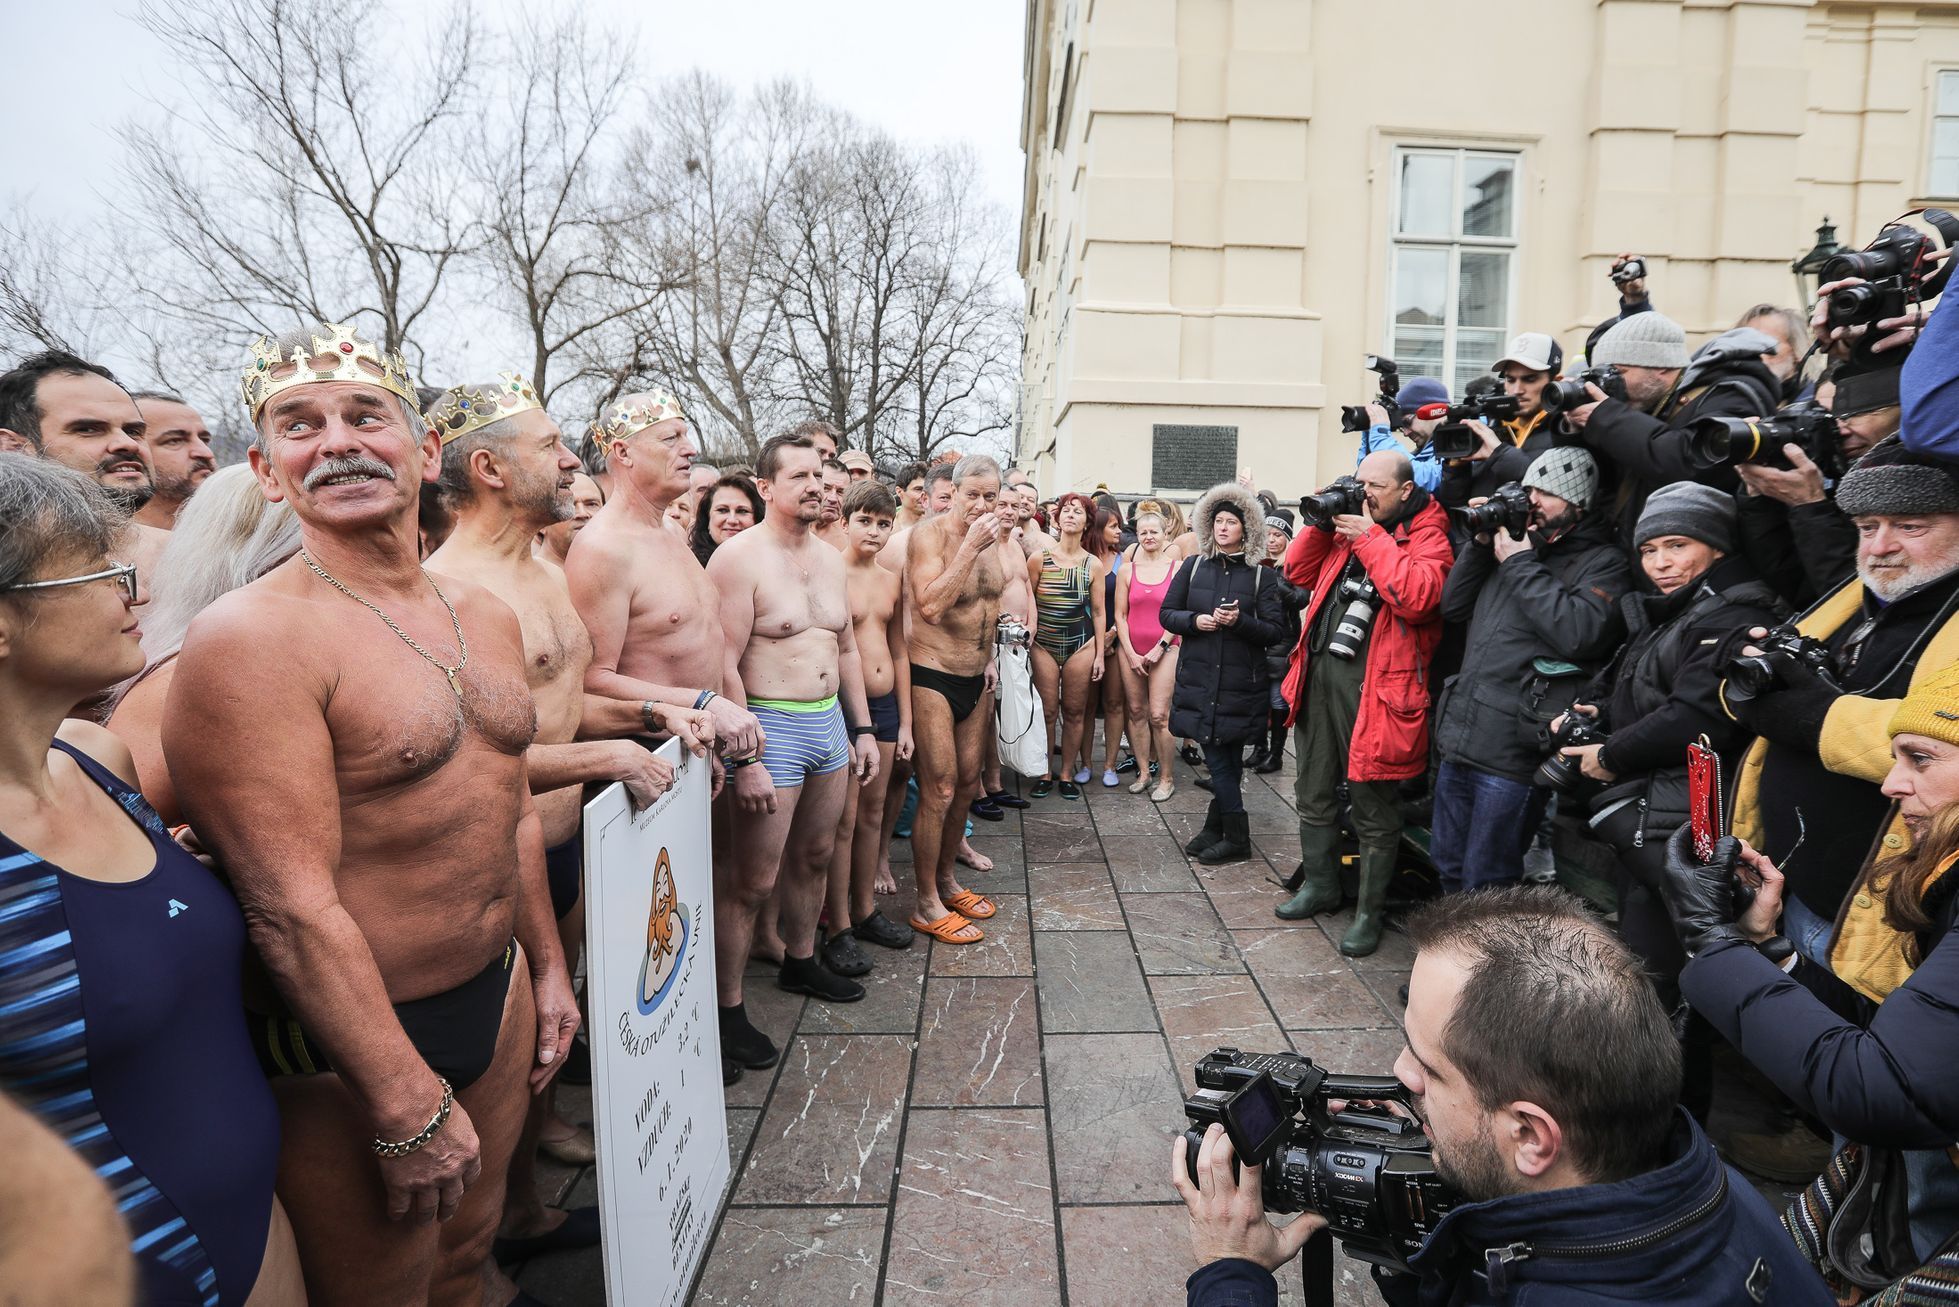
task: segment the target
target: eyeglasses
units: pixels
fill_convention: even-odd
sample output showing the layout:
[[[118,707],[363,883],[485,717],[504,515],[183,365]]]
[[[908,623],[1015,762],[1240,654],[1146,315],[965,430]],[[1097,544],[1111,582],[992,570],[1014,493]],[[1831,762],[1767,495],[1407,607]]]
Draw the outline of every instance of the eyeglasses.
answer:
[[[106,580],[114,581],[129,603],[135,603],[138,599],[137,567],[134,563],[115,564],[103,570],[79,576],[21,583],[0,587],[0,591],[23,591],[62,588]]]

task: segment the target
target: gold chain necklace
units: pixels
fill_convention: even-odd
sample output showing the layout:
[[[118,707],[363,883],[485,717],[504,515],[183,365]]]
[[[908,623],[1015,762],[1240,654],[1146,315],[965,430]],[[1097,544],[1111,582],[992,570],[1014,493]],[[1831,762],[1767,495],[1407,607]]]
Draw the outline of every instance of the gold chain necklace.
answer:
[[[312,571],[334,588],[379,616],[386,626],[422,658],[444,673],[460,704],[464,698],[458,675],[467,666],[468,652],[466,641],[456,611],[424,569],[423,575],[450,615],[460,651],[460,661],[453,667],[447,666],[431,654],[401,628],[380,608],[354,592],[325,570],[302,549],[299,556]]]

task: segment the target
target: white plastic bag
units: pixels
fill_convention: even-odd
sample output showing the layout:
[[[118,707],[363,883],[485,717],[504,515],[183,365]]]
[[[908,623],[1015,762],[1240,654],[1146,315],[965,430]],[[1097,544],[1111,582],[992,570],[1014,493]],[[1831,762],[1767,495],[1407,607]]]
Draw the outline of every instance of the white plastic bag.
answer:
[[[997,675],[996,704],[999,754],[1002,763],[1027,778],[1038,778],[1048,771],[1048,742],[1042,705],[1033,685],[1029,652],[1025,647],[997,646]]]

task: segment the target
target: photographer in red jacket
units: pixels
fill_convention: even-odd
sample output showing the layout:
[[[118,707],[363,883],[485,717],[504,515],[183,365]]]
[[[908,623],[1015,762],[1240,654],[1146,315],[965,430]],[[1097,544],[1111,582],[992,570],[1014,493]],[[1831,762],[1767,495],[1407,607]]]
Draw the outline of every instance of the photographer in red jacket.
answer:
[[[1334,910],[1343,902],[1338,869],[1338,784],[1346,779],[1360,849],[1358,902],[1352,926],[1339,944],[1343,955],[1370,956],[1380,942],[1384,902],[1403,824],[1397,796],[1398,782],[1423,774],[1428,759],[1429,666],[1441,633],[1440,600],[1453,557],[1444,510],[1414,482],[1410,459],[1396,450],[1368,454],[1357,469],[1360,501],[1346,512],[1318,518],[1310,511],[1318,495],[1301,504],[1308,521],[1287,551],[1284,564],[1287,581],[1313,591],[1283,689],[1295,724],[1297,771],[1295,793],[1302,859],[1298,892],[1275,912],[1288,921]]]

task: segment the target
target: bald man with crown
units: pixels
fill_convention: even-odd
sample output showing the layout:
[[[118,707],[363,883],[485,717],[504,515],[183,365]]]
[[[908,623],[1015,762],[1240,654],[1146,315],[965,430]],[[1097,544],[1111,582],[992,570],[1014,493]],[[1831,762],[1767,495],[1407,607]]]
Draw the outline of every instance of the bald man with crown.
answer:
[[[574,540],[565,565],[572,598],[594,646],[584,688],[595,695],[704,709],[712,718],[720,758],[741,763],[758,756],[766,733],[746,706],[723,695],[726,641],[717,592],[682,535],[666,526],[667,509],[688,491],[693,462],[699,452],[677,398],[662,390],[628,394],[604,407],[592,425],[592,435],[605,447],[613,493]],[[730,1011],[728,965],[719,968],[724,1081],[733,1082],[744,1070],[772,1067],[780,1052],[748,1023],[738,998],[740,965],[734,966],[736,1001]],[[721,794],[723,776],[718,761],[712,846],[717,887],[733,875],[730,799]],[[717,940],[734,934],[722,929],[725,915],[739,908],[716,889]]]
[[[241,388],[256,437],[248,457],[265,496],[295,509],[303,542],[298,556],[212,605],[190,627],[162,723],[165,755],[187,819],[222,865],[243,905],[261,974],[247,980],[248,1020],[280,1105],[283,1133],[278,1188],[296,1231],[312,1304],[503,1305],[485,1273],[501,1210],[504,1177],[531,1094],[558,1068],[579,1020],[546,887],[543,835],[526,768],[538,728],[519,617],[483,585],[424,572],[417,559],[419,488],[440,473],[440,437],[419,412],[406,364],[342,324],[318,324],[255,343]]]

